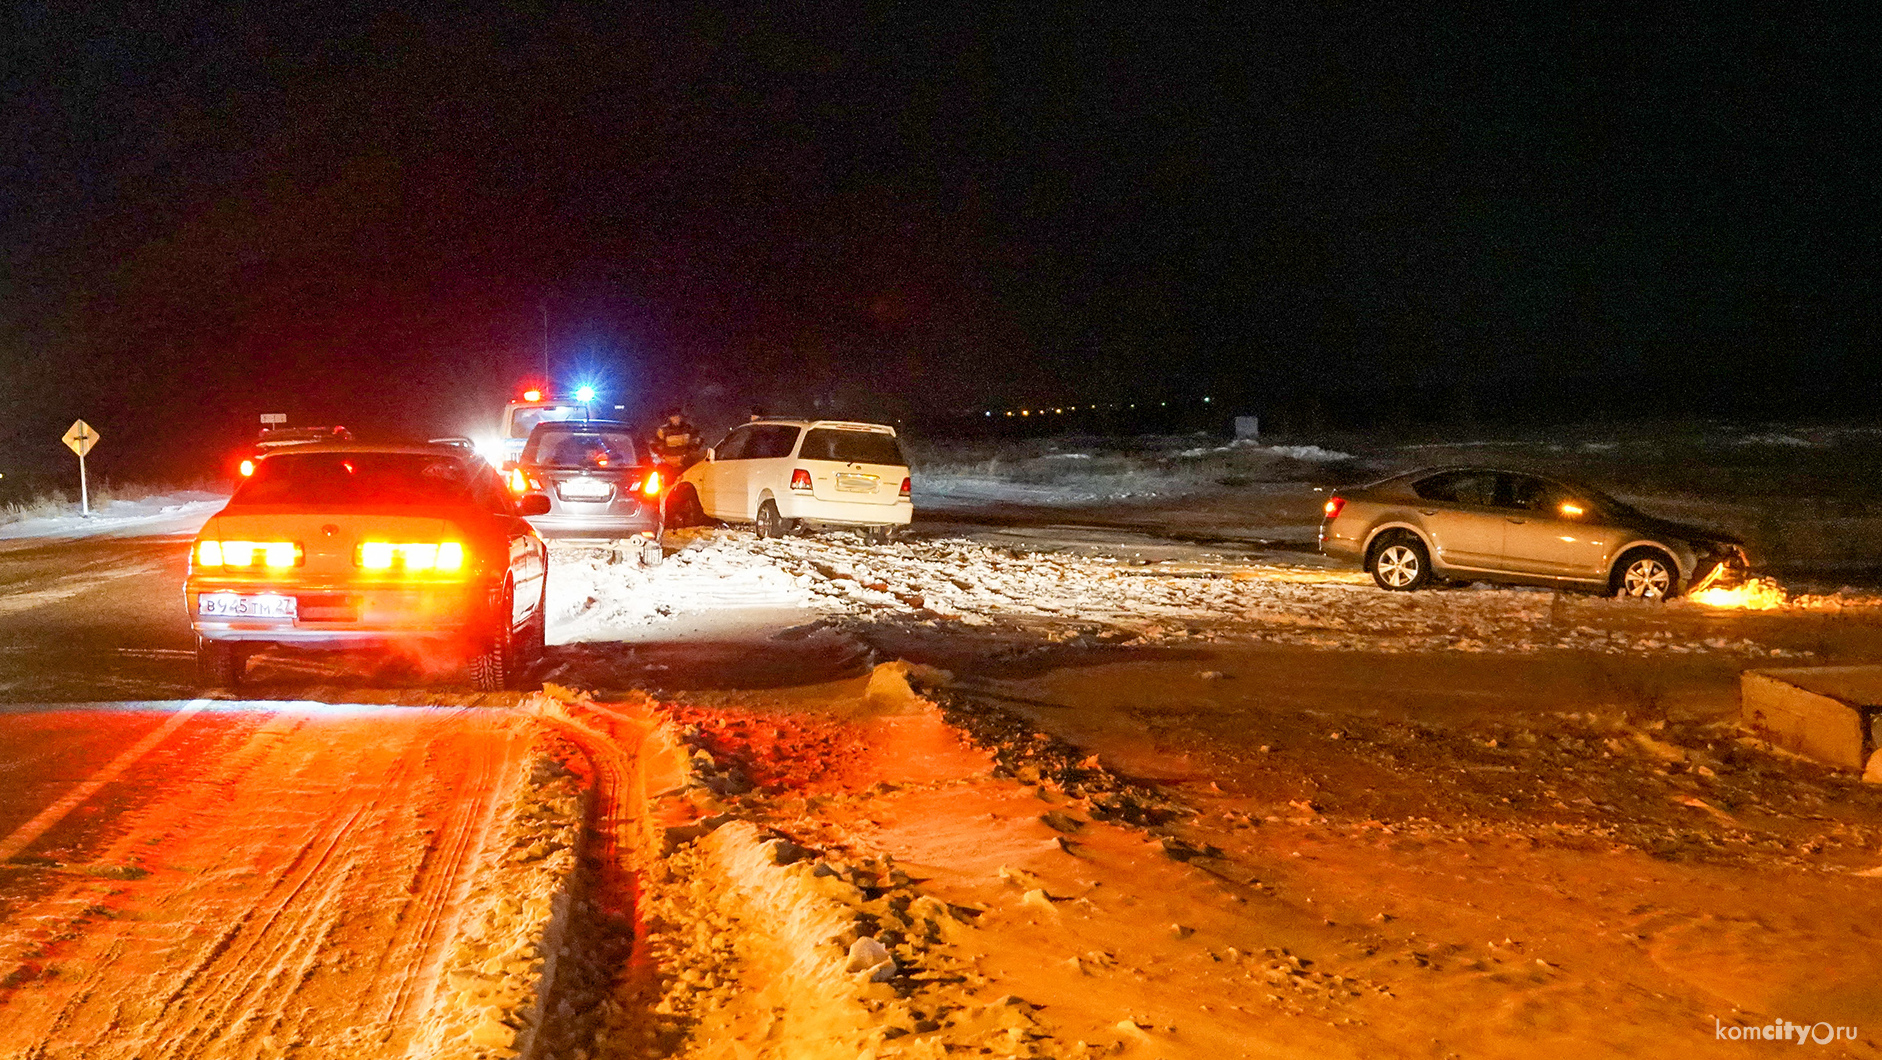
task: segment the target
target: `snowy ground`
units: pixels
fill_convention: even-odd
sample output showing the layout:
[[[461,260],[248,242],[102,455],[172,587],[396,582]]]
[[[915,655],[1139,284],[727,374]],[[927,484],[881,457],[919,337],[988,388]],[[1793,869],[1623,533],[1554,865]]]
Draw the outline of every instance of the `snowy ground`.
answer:
[[[1391,451],[1322,438],[1311,451],[1178,440],[958,458],[926,475],[930,518],[886,548],[834,534],[762,542],[743,529],[676,532],[664,565],[649,569],[579,545],[552,546],[548,680],[566,686],[525,712],[438,690],[462,673],[283,653],[258,659],[247,703],[205,704],[179,722],[143,710],[0,712],[0,1055],[671,1057],[1758,1055],[1770,1045],[1715,1041],[1715,1030],[1789,1022],[1860,1029],[1822,1055],[1877,1056],[1882,789],[1766,747],[1734,725],[1739,672],[1755,666],[1882,659],[1882,593],[1788,574],[1733,599],[1652,604],[1488,586],[1393,595],[1302,550],[1323,484],[1492,449],[1599,471],[1669,511],[1737,517],[1822,559],[1871,519],[1860,489],[1818,471],[1868,451],[1871,436],[1757,428],[1680,437],[1649,467],[1643,440],[1599,436]],[[107,540],[14,549],[0,593],[1,656],[25,675],[64,659],[96,687],[186,687],[190,660],[175,602],[180,544]],[[142,512],[161,533],[184,532],[216,505]],[[1675,479],[1696,452],[1722,483],[1713,494]],[[411,704],[420,710],[305,705],[314,695]],[[672,737],[657,777],[648,732]],[[149,752],[112,773],[121,748]]]
[[[691,635],[703,629],[773,631],[820,617],[850,617],[965,629],[1044,619],[1061,621],[1084,632],[1149,643],[1189,643],[1231,640],[1280,645],[1392,652],[1456,651],[1506,654],[1558,650],[1606,652],[1723,653],[1754,659],[1796,657],[1798,650],[1716,630],[1691,638],[1670,629],[1665,616],[1704,619],[1712,610],[1694,602],[1650,605],[1533,589],[1487,586],[1397,596],[1379,591],[1362,573],[1310,564],[1270,565],[1198,560],[1137,565],[1115,557],[1014,550],[960,538],[906,540],[884,547],[863,546],[845,534],[763,541],[744,531],[720,529],[670,534],[675,551],[660,567],[642,568],[581,546],[554,546],[550,592],[551,642],[653,642]],[[1829,613],[1882,608],[1882,596],[1852,589],[1796,600],[1791,608]]]
[[[105,535],[130,536],[193,534],[228,501],[227,495],[198,491],[179,491],[131,501],[113,501],[98,505],[90,515],[83,515],[75,504],[48,511],[44,506],[31,509],[23,514],[0,515],[0,540],[38,538],[70,538]]]

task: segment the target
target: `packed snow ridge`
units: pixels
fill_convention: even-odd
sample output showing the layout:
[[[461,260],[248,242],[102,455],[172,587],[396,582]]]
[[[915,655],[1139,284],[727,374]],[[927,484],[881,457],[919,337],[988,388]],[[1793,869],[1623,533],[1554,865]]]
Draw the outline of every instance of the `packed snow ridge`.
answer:
[[[1358,572],[1193,564],[1138,567],[1117,560],[1016,552],[959,539],[901,541],[869,548],[840,535],[762,541],[737,530],[700,530],[669,534],[681,548],[660,567],[643,568],[601,551],[557,544],[551,562],[550,608],[552,641],[640,641],[672,636],[704,612],[732,624],[745,614],[753,628],[778,628],[824,616],[982,628],[1010,621],[1059,620],[1086,632],[1110,631],[1153,642],[1244,640],[1348,650],[1524,653],[1555,649],[1610,652],[1725,653],[1750,657],[1780,657],[1795,653],[1736,636],[1683,637],[1649,623],[1611,623],[1613,613],[1638,604],[1544,590],[1489,587],[1387,596]]]

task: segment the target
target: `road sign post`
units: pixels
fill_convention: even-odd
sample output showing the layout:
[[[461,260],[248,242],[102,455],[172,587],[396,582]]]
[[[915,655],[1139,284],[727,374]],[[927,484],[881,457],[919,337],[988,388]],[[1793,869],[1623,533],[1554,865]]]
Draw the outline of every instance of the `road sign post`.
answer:
[[[80,419],[75,421],[62,438],[63,442],[78,455],[81,484],[81,497],[82,515],[89,517],[88,483],[84,458],[100,438],[98,432]]]

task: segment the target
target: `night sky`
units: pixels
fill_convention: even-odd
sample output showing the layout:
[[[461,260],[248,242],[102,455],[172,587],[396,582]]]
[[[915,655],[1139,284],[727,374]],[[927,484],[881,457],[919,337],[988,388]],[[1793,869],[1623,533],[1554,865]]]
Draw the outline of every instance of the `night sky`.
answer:
[[[946,12],[933,5],[796,7],[766,16],[687,7],[467,6],[437,17],[333,4],[197,5],[11,4],[0,25],[0,402],[0,470],[69,462],[56,438],[79,415],[105,434],[95,457],[109,473],[189,477],[250,435],[261,411],[375,431],[459,433],[487,427],[517,381],[540,370],[545,306],[555,376],[595,378],[636,416],[685,398],[708,420],[757,400],[777,411],[900,417],[938,432],[962,409],[1200,396],[1285,423],[1372,424],[1873,414],[1878,371],[1878,104],[1873,24],[1791,14],[1761,22],[1695,5],[1682,16],[1473,11],[1411,16],[1342,5],[1237,5],[1181,15],[1157,6]]]

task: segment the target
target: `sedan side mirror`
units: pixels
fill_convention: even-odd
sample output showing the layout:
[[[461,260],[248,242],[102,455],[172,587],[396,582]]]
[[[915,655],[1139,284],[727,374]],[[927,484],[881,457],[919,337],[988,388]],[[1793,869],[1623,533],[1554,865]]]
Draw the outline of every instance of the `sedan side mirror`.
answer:
[[[546,494],[532,493],[524,496],[517,503],[517,511],[522,517],[540,516],[548,514],[551,509],[551,503]]]
[[[705,452],[707,462],[716,462],[716,447],[708,447]]]

